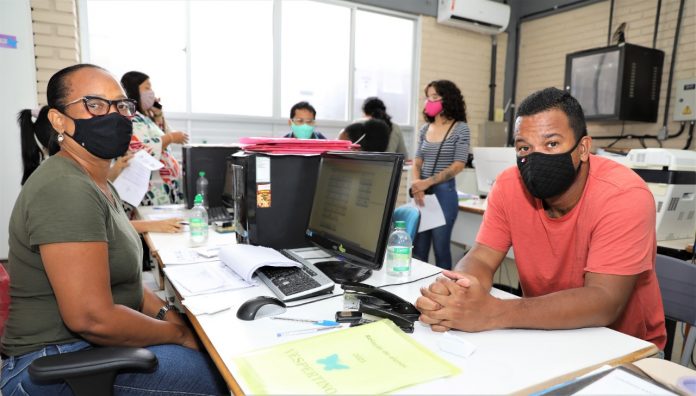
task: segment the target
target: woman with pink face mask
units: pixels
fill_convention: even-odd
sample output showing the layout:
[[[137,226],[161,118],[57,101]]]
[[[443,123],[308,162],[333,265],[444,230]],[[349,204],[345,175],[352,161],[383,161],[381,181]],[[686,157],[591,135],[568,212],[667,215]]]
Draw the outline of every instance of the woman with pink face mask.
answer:
[[[171,144],[184,144],[188,142],[188,135],[182,131],[171,131],[165,121],[159,101],[154,92],[148,75],[137,71],[131,71],[124,74],[121,79],[121,84],[128,98],[138,101],[138,111],[132,119],[133,127],[133,135],[130,146],[131,151],[145,150],[164,165],[160,170],[152,172],[149,189],[140,205],[144,206],[174,204],[182,203],[184,199],[181,181],[181,167],[169,149]]]
[[[446,224],[433,229],[418,233],[414,242],[413,257],[428,263],[430,245],[433,245],[437,266],[449,270],[452,266],[450,243],[453,226],[458,213],[458,200],[454,177],[464,169],[468,156],[470,140],[470,133],[466,118],[466,106],[460,90],[453,82],[446,80],[437,80],[429,83],[425,89],[426,100],[424,104],[423,116],[427,122],[420,130],[413,168],[413,178],[410,191],[417,205],[421,207],[425,205],[425,195],[434,194],[443,211]]]

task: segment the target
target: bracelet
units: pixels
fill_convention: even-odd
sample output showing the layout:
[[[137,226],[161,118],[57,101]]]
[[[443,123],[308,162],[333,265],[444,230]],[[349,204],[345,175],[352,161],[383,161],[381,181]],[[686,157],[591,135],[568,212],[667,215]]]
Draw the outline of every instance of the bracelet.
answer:
[[[165,317],[167,313],[172,307],[171,305],[167,304],[164,305],[164,306],[160,308],[160,309],[155,317],[156,319],[160,320],[164,320]]]

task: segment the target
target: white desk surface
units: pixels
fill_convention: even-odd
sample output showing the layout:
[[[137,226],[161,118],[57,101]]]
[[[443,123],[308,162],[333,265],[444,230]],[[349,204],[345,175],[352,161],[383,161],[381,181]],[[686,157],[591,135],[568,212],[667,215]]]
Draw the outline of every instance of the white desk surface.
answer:
[[[467,394],[527,392],[543,382],[543,388],[606,364],[618,364],[643,358],[656,353],[654,344],[605,328],[547,331],[535,330],[500,330],[475,333],[453,332],[458,336],[476,345],[477,349],[470,357],[464,358],[439,350],[437,343],[442,334],[433,332],[418,321],[411,336],[463,370],[460,375],[430,382],[399,390],[399,394]],[[241,290],[218,293],[214,297],[230,301],[234,304],[231,309],[210,315],[189,316],[231,389],[236,389],[235,380],[243,391],[247,389],[232,360],[235,356],[260,348],[314,335],[310,334],[279,338],[275,335],[277,331],[307,328],[307,323],[272,320],[268,318],[244,322],[236,317],[236,310],[244,301],[259,295],[273,295],[264,284]],[[343,297],[337,297],[290,309],[280,316],[300,318],[333,320],[335,312],[343,309]],[[166,234],[150,233],[154,249],[179,248],[187,246],[188,233]],[[431,277],[412,284],[384,288],[412,302],[419,296],[419,288],[428,284],[436,277]],[[412,279],[439,272],[438,268],[413,259]],[[400,282],[398,278],[389,277],[382,271],[377,271],[366,283],[377,285]],[[209,244],[234,243],[234,234],[219,234],[211,231]],[[495,297],[512,298],[512,296],[497,290],[492,290]],[[342,291],[337,285],[334,294]]]

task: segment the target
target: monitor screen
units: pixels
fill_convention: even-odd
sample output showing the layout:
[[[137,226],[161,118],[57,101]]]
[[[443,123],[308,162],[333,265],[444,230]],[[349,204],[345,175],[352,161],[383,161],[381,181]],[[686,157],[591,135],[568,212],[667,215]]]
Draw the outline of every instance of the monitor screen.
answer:
[[[585,115],[589,117],[598,116],[611,116],[617,114],[617,90],[619,77],[620,57],[619,49],[596,53],[579,55],[570,58],[570,92],[578,101],[582,107]]]
[[[350,263],[373,269],[380,269],[384,257],[391,219],[397,195],[403,164],[403,155],[391,153],[343,152],[330,152],[322,155],[314,198],[308,224],[305,235],[311,242],[344,258]]]
[[[477,186],[480,194],[484,195],[488,195],[493,184],[498,174],[510,166],[516,166],[516,155],[514,147],[473,147],[474,166],[477,180]]]

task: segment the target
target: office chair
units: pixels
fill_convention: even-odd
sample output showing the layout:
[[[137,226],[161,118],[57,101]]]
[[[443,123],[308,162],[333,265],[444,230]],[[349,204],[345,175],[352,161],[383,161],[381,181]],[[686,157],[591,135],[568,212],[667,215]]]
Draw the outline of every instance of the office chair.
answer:
[[[98,348],[42,357],[35,360],[29,366],[29,375],[35,382],[50,382],[65,381],[70,387],[76,396],[89,395],[112,395],[114,379],[118,371],[124,369],[142,371],[151,371],[157,366],[157,358],[152,352],[144,348],[124,347],[98,347]],[[9,276],[2,264],[0,264],[0,336],[4,329],[4,325],[9,313]]]
[[[393,215],[392,221],[404,221],[406,224],[406,229],[410,237],[412,242],[415,240],[416,235],[418,231],[420,220],[420,213],[418,209],[414,206],[410,205],[404,205],[395,209]]]
[[[657,254],[655,267],[662,297],[667,326],[668,342],[665,352],[666,359],[670,359],[676,321],[684,322],[692,326],[688,336],[684,343],[683,352],[680,361],[681,365],[688,367],[696,342],[696,320],[696,265],[668,256]]]

